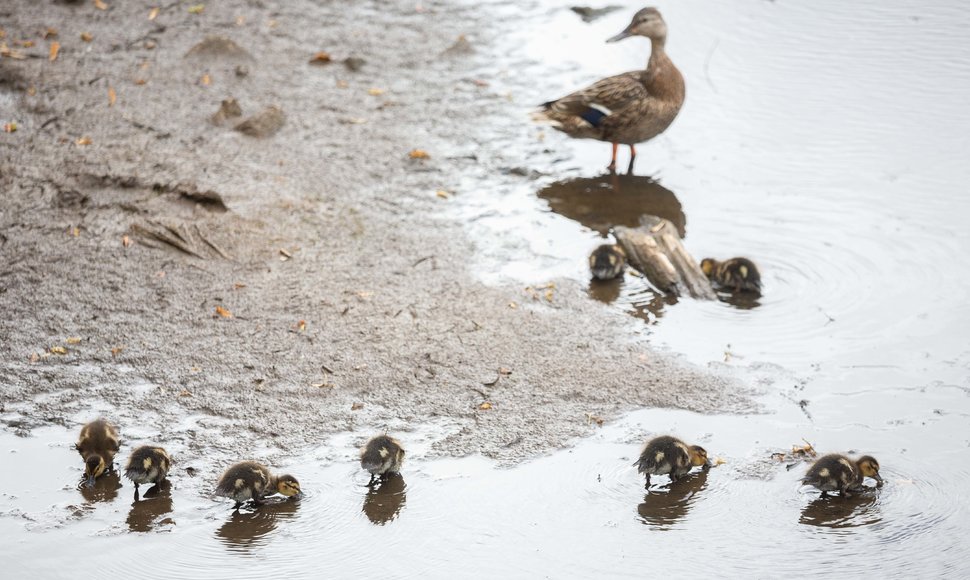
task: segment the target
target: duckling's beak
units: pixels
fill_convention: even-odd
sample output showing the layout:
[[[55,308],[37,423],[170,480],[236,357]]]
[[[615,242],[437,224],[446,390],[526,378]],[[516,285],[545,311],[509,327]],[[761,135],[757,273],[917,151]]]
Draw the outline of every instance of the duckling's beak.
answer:
[[[877,482],[877,486],[882,486],[884,482],[884,481],[880,474],[876,473],[872,476]]]
[[[84,486],[90,488],[90,487],[94,487],[95,483],[95,476],[93,475],[89,475],[86,479],[84,483]]]
[[[629,30],[630,29],[626,29],[618,34],[606,40],[607,43],[611,43],[619,41],[628,37],[632,35]]]

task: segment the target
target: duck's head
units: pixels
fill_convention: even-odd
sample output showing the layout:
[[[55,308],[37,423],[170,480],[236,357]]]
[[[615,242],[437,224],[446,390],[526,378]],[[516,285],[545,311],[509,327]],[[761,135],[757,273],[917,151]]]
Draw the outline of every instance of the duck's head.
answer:
[[[874,478],[879,484],[883,484],[883,480],[879,473],[880,466],[878,462],[874,457],[866,455],[858,459],[856,463],[860,471],[864,476]]]
[[[717,261],[711,258],[705,258],[700,262],[700,267],[702,271],[705,275],[709,277],[714,271],[718,265]]]
[[[650,7],[639,10],[633,17],[629,25],[620,33],[608,39],[607,42],[615,42],[631,36],[641,36],[653,39],[661,40],[666,38],[667,34],[667,27],[660,13],[656,8]]]
[[[88,457],[85,461],[85,485],[88,487],[92,487],[95,483],[95,479],[103,474],[106,468],[106,464],[101,455],[95,454]]]
[[[702,466],[706,467],[710,466],[710,463],[707,452],[703,447],[696,445],[689,446],[689,455],[692,466]]]
[[[290,475],[283,475],[278,477],[276,484],[277,492],[282,495],[287,497],[296,496],[302,496],[300,485],[296,478]]]

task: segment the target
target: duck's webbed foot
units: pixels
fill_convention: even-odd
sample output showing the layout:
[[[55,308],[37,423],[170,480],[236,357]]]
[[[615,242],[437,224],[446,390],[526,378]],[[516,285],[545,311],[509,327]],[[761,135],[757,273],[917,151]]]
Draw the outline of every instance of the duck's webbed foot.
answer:
[[[611,161],[609,165],[607,166],[607,170],[611,173],[615,173],[616,169],[616,160],[619,143],[612,143],[612,152]]]

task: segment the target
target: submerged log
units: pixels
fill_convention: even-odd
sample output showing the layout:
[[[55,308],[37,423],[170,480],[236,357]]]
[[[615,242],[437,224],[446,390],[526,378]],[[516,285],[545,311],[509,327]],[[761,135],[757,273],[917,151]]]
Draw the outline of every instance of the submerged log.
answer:
[[[716,295],[708,279],[703,273],[694,259],[685,249],[675,226],[668,220],[651,215],[642,215],[640,219],[640,226],[635,228],[617,226],[614,231],[616,239],[626,252],[630,265],[641,271],[654,286],[664,292],[680,296],[686,294],[699,299],[715,299]]]

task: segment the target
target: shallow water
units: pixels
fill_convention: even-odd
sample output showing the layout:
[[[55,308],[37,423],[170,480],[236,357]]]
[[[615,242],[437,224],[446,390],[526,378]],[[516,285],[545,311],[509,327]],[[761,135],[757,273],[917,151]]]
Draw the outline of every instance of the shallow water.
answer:
[[[506,147],[463,178],[450,208],[480,246],[471,266],[487,282],[528,285],[566,278],[587,285],[586,256],[616,224],[633,225],[642,211],[674,220],[694,256],[750,256],[763,270],[765,293],[760,300],[703,302],[659,297],[639,278],[589,287],[590,297],[635,315],[630,334],[761,389],[765,415],[712,417],[659,409],[634,412],[573,447],[508,470],[482,459],[424,460],[428,443],[448,433],[447,425],[402,434],[410,453],[404,476],[370,491],[353,458],[361,432],[335,438],[327,448],[278,466],[300,477],[306,498],[238,512],[208,496],[221,464],[178,464],[169,487],[135,502],[129,482],[106,477],[92,490],[77,490],[81,462],[70,446],[76,433],[56,428],[35,429],[32,438],[0,433],[0,529],[7,566],[15,576],[61,577],[87,574],[249,578],[311,571],[322,576],[524,576],[767,575],[832,576],[864,569],[886,576],[965,576],[970,506],[963,489],[970,473],[970,304],[970,245],[966,228],[970,114],[964,100],[970,89],[970,7],[952,0],[932,2],[672,2],[659,5],[672,29],[668,50],[688,80],[688,103],[668,133],[639,149],[636,177],[602,175],[610,147],[596,142],[578,142],[528,124],[528,108],[610,73],[641,67],[649,49],[639,38],[608,46],[601,41],[626,26],[629,8],[587,24],[557,2],[489,2],[505,32],[477,75],[511,98],[521,115],[475,129]],[[806,438],[820,450],[855,450],[879,457],[887,485],[849,500],[823,500],[797,485],[805,466],[787,467],[769,458]],[[671,487],[662,477],[648,494],[631,465],[644,437],[674,431],[727,462]],[[176,458],[191,445],[192,430],[219,428],[219,419],[189,416],[166,445]],[[153,434],[125,427],[126,440],[142,440]],[[3,420],[16,422],[16,407],[8,404]]]

